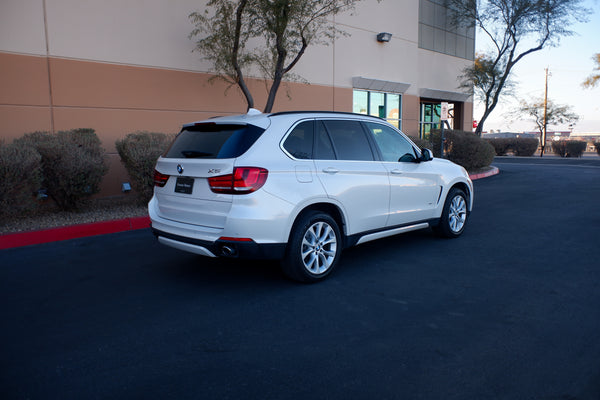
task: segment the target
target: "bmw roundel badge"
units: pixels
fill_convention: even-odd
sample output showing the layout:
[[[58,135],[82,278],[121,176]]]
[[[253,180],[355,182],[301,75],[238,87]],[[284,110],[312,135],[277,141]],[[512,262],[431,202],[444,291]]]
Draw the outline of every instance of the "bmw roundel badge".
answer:
[[[177,167],[176,167],[179,174],[182,174],[184,170],[183,166],[180,164],[178,164]]]

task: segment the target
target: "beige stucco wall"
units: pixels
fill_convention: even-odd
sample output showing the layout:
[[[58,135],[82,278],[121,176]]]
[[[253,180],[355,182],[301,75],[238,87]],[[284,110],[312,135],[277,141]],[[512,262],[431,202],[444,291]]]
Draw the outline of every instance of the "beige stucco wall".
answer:
[[[114,143],[128,133],[142,131],[176,133],[183,123],[204,119],[212,116],[246,112],[246,103],[236,87],[228,89],[222,82],[209,83],[210,74],[65,59],[0,53],[0,138],[9,141],[25,133],[36,131],[65,130],[83,127],[95,129],[109,155],[111,170],[102,188],[104,196],[119,194],[120,183],[127,180],[122,167],[119,163]],[[276,107],[278,111],[305,109],[336,110],[349,110],[352,106],[352,90],[316,85],[285,83],[279,92]],[[249,80],[249,86],[254,94],[257,107],[263,108],[267,97],[264,84],[256,80]],[[49,81],[52,87],[52,106],[50,106]]]
[[[335,45],[336,81],[334,85],[352,87],[351,79],[356,76],[405,83],[415,83],[418,73],[417,66],[414,61],[417,55],[418,41],[418,1],[411,0],[385,1],[367,0],[358,4],[354,13],[337,16],[336,21],[341,29],[347,32],[351,36],[343,36],[337,39]],[[391,41],[386,43],[380,43],[376,41],[376,35],[381,32],[388,32],[393,34]],[[415,88],[410,87],[408,93],[416,93]]]
[[[175,133],[183,123],[218,115],[245,112],[246,104],[238,89],[217,81],[210,83],[210,65],[201,59],[188,35],[193,27],[188,18],[191,11],[203,9],[203,1],[193,0],[2,0],[0,7],[0,139],[7,140],[35,130],[54,131],[83,127],[95,128],[110,157],[111,170],[103,186],[103,194],[111,195],[119,193],[120,183],[126,176],[115,151],[114,142],[128,133],[142,130]],[[293,71],[303,81],[285,83],[279,91],[274,110],[327,110],[352,111],[352,78],[361,77],[410,84],[403,96],[403,131],[417,136],[419,124],[419,93],[422,88],[456,92],[455,78],[468,61],[418,48],[418,0],[366,0],[357,4],[356,11],[335,17],[336,25],[349,35],[339,37],[328,46],[320,45],[311,46]],[[263,81],[249,78],[248,82],[260,110],[265,104],[267,93]],[[382,30],[394,34],[390,43],[378,43],[375,38]],[[464,118],[469,127],[472,116],[472,105],[467,102]]]
[[[457,78],[463,72],[461,72],[469,63],[468,61],[457,57],[453,57],[427,50],[419,49],[416,61],[419,71],[417,82],[418,88],[425,88],[451,92],[460,92],[459,85]]]
[[[45,30],[44,17],[44,9],[42,0],[2,0],[0,3],[0,51],[39,55],[46,55],[46,50]]]
[[[203,11],[203,1],[192,0],[165,1],[161,0],[4,0],[0,4],[0,51],[120,64],[199,72],[210,72],[210,64],[203,60],[199,53],[192,52],[195,43],[187,37],[193,27],[188,17],[193,10]],[[340,36],[330,46],[317,45],[309,47],[294,72],[310,83],[352,88],[352,77],[359,76],[412,84],[406,93],[417,95],[420,87],[456,91],[456,84],[448,81],[447,76],[455,76],[469,62],[458,58],[418,49],[418,0],[365,0],[358,3],[355,10],[335,17],[336,26],[349,36]],[[379,43],[375,40],[376,34],[384,31],[393,33],[390,43]]]

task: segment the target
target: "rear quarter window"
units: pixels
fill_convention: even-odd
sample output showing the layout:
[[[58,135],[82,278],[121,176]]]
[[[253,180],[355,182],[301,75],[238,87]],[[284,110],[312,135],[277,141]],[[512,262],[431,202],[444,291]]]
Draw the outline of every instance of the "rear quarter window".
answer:
[[[235,158],[240,156],[246,152],[256,141],[263,133],[265,129],[252,125],[240,125],[208,123],[203,123],[192,126],[185,127],[178,135],[163,156],[166,158],[199,158],[216,159]]]
[[[298,124],[289,135],[285,141],[283,146],[287,152],[297,159],[309,159],[313,158],[313,147],[314,125],[314,121],[305,121]]]

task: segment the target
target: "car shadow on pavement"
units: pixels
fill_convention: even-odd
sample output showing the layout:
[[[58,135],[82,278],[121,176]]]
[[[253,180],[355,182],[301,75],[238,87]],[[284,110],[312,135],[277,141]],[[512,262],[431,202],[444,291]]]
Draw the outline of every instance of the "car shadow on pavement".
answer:
[[[159,273],[174,280],[182,280],[200,286],[204,284],[258,284],[272,283],[274,284],[290,282],[282,273],[278,261],[268,260],[253,260],[222,258],[210,258],[182,252],[174,251],[173,262],[160,267]],[[165,248],[164,251],[172,251]]]

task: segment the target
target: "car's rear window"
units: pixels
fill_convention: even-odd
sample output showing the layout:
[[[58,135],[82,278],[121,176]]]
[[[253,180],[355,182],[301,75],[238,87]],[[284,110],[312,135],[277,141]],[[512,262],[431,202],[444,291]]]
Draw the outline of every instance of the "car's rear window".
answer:
[[[213,123],[202,123],[193,126],[185,127],[178,135],[163,156],[166,158],[200,158],[215,159],[234,158],[238,157],[247,151],[263,133],[265,129],[252,125],[236,125],[230,124],[226,125]]]

